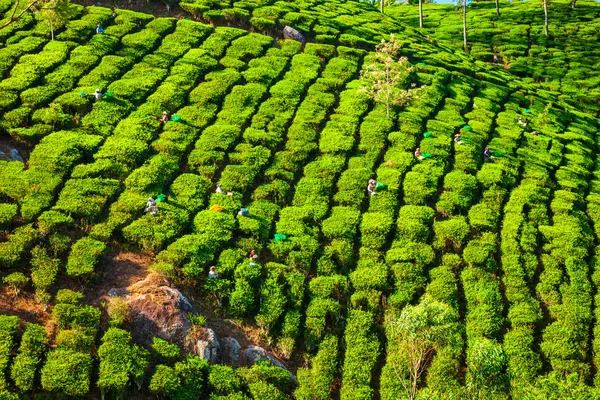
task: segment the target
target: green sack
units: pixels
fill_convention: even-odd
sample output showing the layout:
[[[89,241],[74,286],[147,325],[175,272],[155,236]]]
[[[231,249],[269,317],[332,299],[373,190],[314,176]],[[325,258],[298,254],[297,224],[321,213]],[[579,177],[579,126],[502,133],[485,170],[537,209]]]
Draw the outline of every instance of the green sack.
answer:
[[[500,157],[504,154],[500,151],[494,151],[492,154],[496,157]]]
[[[432,157],[432,154],[427,152],[422,152],[422,157],[424,158],[428,158]]]
[[[387,189],[387,185],[383,183],[377,182],[376,181],[375,191],[378,191]]]
[[[466,131],[472,131],[472,127],[468,125],[466,125],[462,128]]]
[[[429,138],[433,136],[434,135],[430,132],[426,132],[423,134],[424,138]]]
[[[470,139],[465,138],[461,138],[461,140],[462,142],[467,144],[471,143]]]
[[[115,96],[114,95],[112,92],[106,92],[104,96],[105,96],[106,99],[114,99]]]
[[[159,202],[165,202],[166,200],[166,195],[165,195],[161,193],[161,194],[158,195],[156,201]]]
[[[274,237],[274,241],[277,242],[285,241],[287,238],[287,236],[283,234],[275,234]]]
[[[86,95],[86,93],[84,92],[82,92],[78,95],[81,97],[85,97]]]
[[[422,62],[418,62],[417,65],[423,66],[427,65],[426,64]]]
[[[531,113],[531,110],[530,109],[526,109],[525,108],[524,113],[529,114]]]
[[[173,117],[172,115],[171,121],[175,122],[179,122],[183,119],[179,116],[175,115]]]

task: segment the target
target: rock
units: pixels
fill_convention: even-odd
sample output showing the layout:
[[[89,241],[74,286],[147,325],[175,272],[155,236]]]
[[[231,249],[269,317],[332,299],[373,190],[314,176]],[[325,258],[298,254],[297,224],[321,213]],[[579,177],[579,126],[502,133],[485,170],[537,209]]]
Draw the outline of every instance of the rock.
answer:
[[[249,345],[245,352],[246,362],[248,367],[250,367],[258,361],[263,360],[269,360],[272,364],[276,366],[287,370],[287,368],[282,362],[277,359],[263,348],[259,346]]]
[[[164,286],[160,288],[163,289],[170,293],[173,300],[177,302],[178,307],[179,307],[183,310],[188,312],[193,310],[193,308],[191,304],[187,298],[178,290],[167,286]]]
[[[132,336],[138,342],[149,346],[152,342],[152,338],[156,336],[171,342],[183,343],[186,336],[192,325],[187,314],[192,308],[188,300],[176,289],[165,286],[153,287],[148,287],[145,291],[132,294],[127,299],[130,309],[130,316],[132,320]]]
[[[215,332],[211,329],[206,329],[206,331],[202,338],[197,341],[194,347],[193,352],[201,358],[207,360],[209,363],[214,364],[218,363],[220,360],[220,344],[216,336]]]
[[[298,41],[302,43],[304,45],[306,41],[306,40],[302,34],[297,30],[289,26],[285,26],[283,30],[283,35],[285,39],[289,39]]]
[[[119,297],[125,297],[129,295],[129,291],[125,288],[111,288],[108,292],[108,296],[112,298]]]
[[[229,337],[225,337],[221,339],[221,350],[222,362],[227,365],[235,367],[239,359],[241,352],[241,347],[239,343],[236,339]]]

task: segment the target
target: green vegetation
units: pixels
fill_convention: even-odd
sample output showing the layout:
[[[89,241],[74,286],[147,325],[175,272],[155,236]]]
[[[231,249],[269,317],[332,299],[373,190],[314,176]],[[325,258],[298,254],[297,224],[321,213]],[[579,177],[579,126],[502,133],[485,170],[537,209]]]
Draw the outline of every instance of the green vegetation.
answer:
[[[198,20],[163,18],[125,10],[76,6],[48,30],[48,18],[35,17],[29,12],[0,30],[0,143],[21,148],[25,162],[0,160],[0,272],[3,294],[17,303],[37,302],[51,317],[54,331],[11,315],[0,315],[0,398],[39,396],[125,398],[135,393],[173,399],[494,399],[599,398],[600,349],[598,250],[600,231],[600,174],[597,108],[596,4],[549,3],[549,34],[544,36],[543,11],[538,3],[500,3],[500,17],[492,2],[467,6],[468,53],[462,52],[462,13],[452,6],[424,6],[424,27],[419,30],[417,6],[387,6],[385,16],[371,5],[352,1],[264,2],[193,0],[179,4]],[[192,332],[201,332],[212,314],[252,326],[296,376],[263,359],[250,367],[214,365],[159,337],[147,348],[133,343],[128,304],[119,296],[102,305],[108,315],[86,302],[102,282],[110,258],[121,249],[150,255],[153,270],[213,308],[206,318],[191,314]],[[295,27],[307,38],[306,44],[280,38],[284,25]],[[0,0],[0,12],[8,22],[15,2]],[[149,198],[156,199],[157,212],[144,212]],[[219,275],[208,280],[211,265]],[[366,190],[373,178],[377,190]],[[94,34],[99,23],[105,33]]]

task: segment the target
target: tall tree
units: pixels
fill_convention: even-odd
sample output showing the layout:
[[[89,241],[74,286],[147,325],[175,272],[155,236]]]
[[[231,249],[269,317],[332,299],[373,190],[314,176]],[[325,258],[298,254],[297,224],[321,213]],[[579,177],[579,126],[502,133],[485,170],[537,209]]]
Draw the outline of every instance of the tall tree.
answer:
[[[388,317],[386,330],[389,341],[393,341],[397,347],[400,357],[391,362],[396,375],[406,390],[407,397],[411,400],[415,399],[420,379],[430,362],[436,350],[448,342],[453,334],[458,316],[455,310],[445,303],[437,302],[426,295],[418,305],[414,306],[410,305],[405,307],[398,318]]]
[[[423,0],[419,0],[419,24],[420,28],[423,28]]]
[[[412,97],[416,95],[420,88],[415,88],[413,83],[411,86],[411,76],[413,69],[410,65],[406,57],[397,57],[401,47],[393,34],[392,34],[389,41],[382,40],[380,44],[376,47],[376,53],[369,61],[365,63],[361,72],[361,78],[364,84],[361,91],[377,102],[382,103],[386,105],[387,115],[389,117],[392,106],[403,106],[407,104]]]
[[[54,40],[54,30],[61,27],[72,17],[77,14],[77,7],[69,2],[71,0],[49,0],[38,9],[35,16],[49,25],[51,32],[51,39]]]
[[[34,7],[39,7],[39,3],[43,3],[43,0],[34,0],[28,3],[26,3],[25,7],[21,9],[23,5],[20,0],[16,0],[11,16],[5,22],[0,25],[0,29],[5,28],[15,22],[23,15],[27,12],[34,9]]]
[[[544,26],[544,30],[545,36],[548,36],[548,0],[542,0],[543,4],[544,13],[545,19]]]
[[[467,25],[466,16],[467,0],[462,0],[463,23],[463,43],[464,51],[466,52],[468,51],[467,42]],[[546,1],[548,0],[543,0]]]
[[[500,15],[500,11],[499,0],[495,0],[496,12],[496,16],[499,17]]]
[[[576,1],[578,0],[572,0],[571,2],[571,6],[574,10],[576,3]]]

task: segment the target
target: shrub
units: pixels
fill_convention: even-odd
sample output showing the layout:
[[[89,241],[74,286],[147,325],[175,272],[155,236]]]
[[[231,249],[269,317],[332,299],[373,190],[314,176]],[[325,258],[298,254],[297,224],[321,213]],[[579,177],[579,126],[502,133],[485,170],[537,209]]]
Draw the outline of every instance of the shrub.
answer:
[[[327,336],[322,341],[317,354],[312,360],[312,367],[298,370],[298,381],[299,385],[293,394],[297,399],[304,400],[325,400],[329,399],[332,385],[338,362],[338,339],[334,336]]]
[[[40,363],[47,344],[47,335],[45,330],[42,326],[30,323],[26,323],[25,328],[19,349],[11,368],[11,377],[18,389],[22,391],[31,391],[34,387],[35,374]]]
[[[152,343],[152,349],[160,359],[171,363],[177,360],[180,356],[181,351],[180,347],[176,344],[170,344],[165,340],[154,336]]]
[[[9,386],[5,376],[7,368],[9,364],[13,348],[15,336],[16,336],[19,324],[19,318],[15,316],[10,316],[2,315],[0,318],[0,389],[5,389]]]
[[[49,353],[47,360],[41,371],[41,383],[44,390],[61,395],[72,396],[84,396],[89,392],[90,386],[90,378],[92,366],[92,358],[90,354],[83,353],[68,349],[61,349],[59,348]]]
[[[135,380],[139,387],[144,376],[148,365],[147,357],[148,355],[147,351],[135,345],[131,345],[131,335],[126,331],[115,328],[109,328],[102,338],[102,344],[98,350],[98,355],[100,359],[100,363],[98,385],[103,395],[109,391],[113,391],[120,395],[125,389],[131,377]]]
[[[18,272],[15,272],[8,275],[3,278],[3,282],[9,286],[14,292],[16,297],[19,295],[21,291],[29,281],[29,278],[22,273]]]
[[[218,395],[226,396],[226,395],[235,393],[243,388],[243,380],[236,374],[235,370],[228,366],[212,365],[209,371],[209,376],[208,380],[211,391]]]
[[[67,274],[77,277],[86,277],[92,274],[101,256],[104,252],[106,248],[106,244],[97,240],[88,237],[84,237],[74,244],[70,253],[66,269]]]
[[[469,226],[467,223],[465,218],[461,216],[458,216],[446,221],[437,221],[434,223],[435,239],[434,246],[439,249],[445,248],[451,245],[456,249],[460,249],[469,232]]]
[[[40,247],[35,247],[31,253],[31,264],[32,268],[31,277],[35,289],[35,293],[37,301],[43,303],[48,303],[50,299],[48,291],[54,284],[60,267],[60,260],[49,257],[46,250]]]
[[[16,204],[0,203],[0,228],[8,227],[10,223],[17,214],[17,210],[18,208]]]

